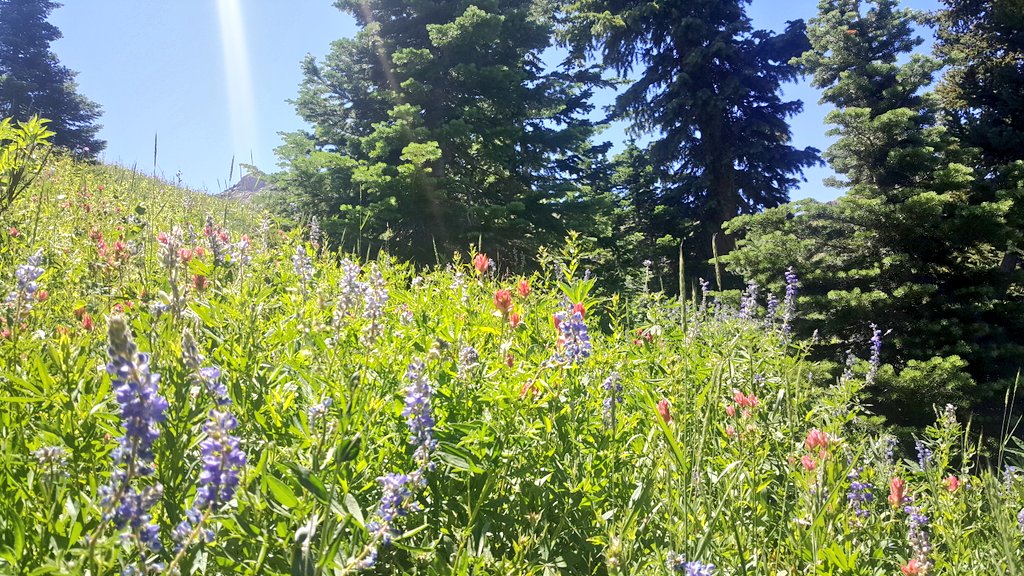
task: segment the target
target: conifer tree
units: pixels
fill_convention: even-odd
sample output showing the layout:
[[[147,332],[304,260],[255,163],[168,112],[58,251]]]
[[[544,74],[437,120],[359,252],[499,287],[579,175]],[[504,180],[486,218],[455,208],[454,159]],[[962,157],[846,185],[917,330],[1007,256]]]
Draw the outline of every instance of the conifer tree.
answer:
[[[944,0],[945,8],[936,13],[938,41],[936,47],[946,66],[946,72],[936,91],[943,103],[943,122],[963,143],[978,152],[973,162],[979,182],[979,191],[993,198],[1012,199],[1013,207],[1008,221],[1016,223],[1014,236],[1004,253],[1002,267],[1008,279],[1024,260],[1024,3],[1016,0]],[[1009,291],[1012,283],[1006,282],[1003,290]]]
[[[10,117],[24,122],[35,115],[50,120],[48,128],[55,133],[51,142],[87,157],[94,157],[105,148],[106,143],[95,136],[101,127],[95,123],[101,113],[98,105],[78,93],[74,79],[75,73],[60,64],[50,47],[51,42],[61,38],[61,32],[46,20],[51,12],[61,5],[49,0],[0,0],[0,117]]]
[[[947,66],[947,71],[937,91],[941,98],[948,124],[964,144],[979,148],[983,155],[983,164],[991,168],[1024,160],[1024,3],[1017,0],[942,0],[946,8],[937,12],[935,20],[938,27],[937,51]]]
[[[889,365],[870,389],[878,411],[897,423],[920,424],[930,417],[921,405],[952,403],[980,409],[1002,391],[1022,351],[1020,315],[1007,315],[1018,305],[999,294],[1001,250],[1011,232],[1006,219],[1012,203],[979,194],[969,151],[937,121],[937,98],[925,91],[941,63],[920,53],[901,58],[921,43],[912,27],[923,15],[897,7],[896,0],[823,0],[807,31],[813,48],[800,59],[823,92],[823,101],[837,107],[827,118],[837,139],[824,156],[839,176],[831,184],[846,189],[846,195],[831,203],[805,202],[770,210],[762,215],[737,219],[730,227],[745,237],[729,259],[731,269],[764,282],[780,276],[787,266],[795,267],[802,283],[803,335],[819,329],[825,347],[839,363],[850,348],[866,358],[872,322],[887,332],[882,358]]]
[[[279,152],[286,169],[279,182],[309,198],[338,239],[343,235],[348,249],[386,246],[393,252],[428,264],[479,241],[490,255],[526,260],[542,245],[557,243],[571,226],[585,223],[587,182],[593,175],[588,140],[594,126],[581,116],[590,110],[587,73],[546,72],[539,56],[551,43],[552,23],[528,0],[410,2],[383,0],[364,2],[341,0],[336,5],[354,16],[362,29],[354,39],[339,40],[323,62],[309,58],[303,63],[304,81],[295,103],[300,115],[316,127],[311,134],[289,134]]]
[[[580,0],[568,7],[566,39],[580,63],[597,53],[603,66],[623,76],[635,74],[636,78],[615,101],[613,115],[630,121],[635,132],[653,134],[654,140],[646,151],[657,174],[657,190],[650,191],[642,203],[655,200],[655,219],[646,227],[649,243],[666,238],[666,248],[674,253],[679,241],[689,236],[696,221],[701,230],[687,245],[696,246],[701,260],[709,258],[711,238],[731,218],[787,202],[789,190],[799,181],[802,169],[818,162],[814,148],[799,149],[792,147],[787,119],[802,110],[801,102],[782,100],[780,85],[795,78],[798,70],[788,62],[807,48],[802,21],[794,21],[781,35],[754,29],[744,10],[747,0]]]

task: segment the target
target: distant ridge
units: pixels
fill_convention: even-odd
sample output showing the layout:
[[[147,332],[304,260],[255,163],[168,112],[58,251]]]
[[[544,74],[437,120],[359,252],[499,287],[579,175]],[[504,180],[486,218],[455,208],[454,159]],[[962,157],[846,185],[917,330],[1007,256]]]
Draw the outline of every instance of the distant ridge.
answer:
[[[254,196],[270,184],[263,175],[250,173],[243,176],[236,184],[217,195],[222,198],[238,201],[245,202],[251,201]]]

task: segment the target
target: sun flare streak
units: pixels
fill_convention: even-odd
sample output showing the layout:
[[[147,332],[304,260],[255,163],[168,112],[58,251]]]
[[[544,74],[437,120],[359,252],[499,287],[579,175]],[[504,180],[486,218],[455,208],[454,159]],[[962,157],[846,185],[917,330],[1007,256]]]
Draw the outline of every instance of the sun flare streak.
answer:
[[[217,0],[217,6],[231,128],[233,153],[237,156],[247,159],[247,152],[258,148],[254,94],[251,76],[241,0]]]

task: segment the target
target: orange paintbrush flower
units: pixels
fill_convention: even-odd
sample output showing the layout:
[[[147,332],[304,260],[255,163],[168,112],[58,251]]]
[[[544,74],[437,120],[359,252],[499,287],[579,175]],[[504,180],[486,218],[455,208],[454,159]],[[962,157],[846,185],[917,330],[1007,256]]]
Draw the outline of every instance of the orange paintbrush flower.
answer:
[[[517,291],[519,295],[524,298],[528,296],[531,290],[529,282],[527,279],[520,279],[517,286]]]
[[[494,297],[494,305],[502,314],[507,316],[512,309],[513,305],[511,292],[506,289],[496,290]]]
[[[888,497],[888,501],[892,506],[897,507],[906,501],[906,482],[899,477],[895,477],[890,480],[890,493]]]
[[[478,253],[474,258],[473,264],[478,274],[482,275],[486,272],[488,268],[490,263],[490,259],[483,253]]]
[[[657,410],[659,415],[666,424],[671,423],[672,419],[669,401],[663,398],[658,402],[657,406]]]

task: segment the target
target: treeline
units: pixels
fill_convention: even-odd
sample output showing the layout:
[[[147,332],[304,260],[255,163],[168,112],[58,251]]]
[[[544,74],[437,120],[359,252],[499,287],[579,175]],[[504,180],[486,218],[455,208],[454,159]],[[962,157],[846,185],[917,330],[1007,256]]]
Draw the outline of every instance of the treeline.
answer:
[[[947,1],[945,9],[929,16],[899,9],[892,0],[861,8],[854,2],[825,1],[807,29],[812,48],[798,61],[835,110],[826,118],[837,140],[823,156],[839,176],[831,183],[847,192],[835,202],[796,202],[729,222],[727,230],[741,238],[738,249],[726,257],[730,268],[743,276],[765,281],[792,265],[803,283],[804,336],[818,329],[825,353],[841,363],[847,348],[866,349],[872,321],[886,333],[882,357],[887,364],[869,389],[875,399],[875,410],[895,422],[922,426],[931,416],[930,404],[952,404],[975,409],[985,425],[1001,421],[1007,390],[1014,389],[1024,358],[1024,284],[1021,271],[1024,183],[1024,3],[1013,1]],[[915,52],[914,24],[934,26],[937,36],[934,56]],[[931,81],[941,69],[945,72],[935,87]]]
[[[626,286],[639,275],[654,272],[667,292],[693,291],[698,277],[712,278],[713,260],[726,269],[725,288],[736,287],[741,277],[778,290],[789,266],[800,277],[802,319],[797,332],[807,339],[816,330],[822,356],[843,368],[848,351],[864,352],[877,324],[885,367],[873,378],[876,409],[898,423],[914,424],[930,418],[930,404],[949,402],[995,415],[1024,357],[1024,286],[1020,264],[1024,181],[1024,3],[1013,0],[949,0],[933,15],[900,8],[894,0],[823,0],[810,21],[794,20],[780,34],[753,28],[743,0],[513,0],[371,1],[339,0],[336,5],[356,18],[361,30],[354,38],[337,40],[326,59],[306,58],[296,108],[313,130],[286,134],[278,151],[283,171],[274,176],[280,206],[305,218],[316,216],[335,247],[367,255],[382,249],[425,265],[446,261],[451,252],[476,244],[507,270],[527,270],[542,247],[556,247],[570,230],[579,232],[605,285]],[[788,121],[804,104],[783,98],[781,86],[807,74],[834,110],[826,119],[837,141],[826,152],[793,147]],[[837,202],[786,202],[805,168],[826,161],[838,176],[827,183],[846,190]],[[625,120],[635,138],[615,155],[600,135],[603,124]],[[594,91],[616,86],[620,91],[609,111],[595,111]],[[936,33],[934,54],[922,53],[918,31]],[[677,283],[680,245],[686,262],[684,287]]]
[[[381,248],[425,264],[446,260],[451,251],[481,242],[500,265],[519,270],[529,265],[540,247],[557,245],[570,229],[581,232],[599,255],[597,264],[613,275],[645,259],[656,260],[666,279],[673,278],[679,243],[685,240],[695,263],[711,256],[711,237],[729,218],[785,203],[803,168],[818,161],[817,150],[792,148],[787,118],[801,110],[801,103],[783,100],[779,86],[800,72],[790,61],[809,47],[801,21],[779,34],[754,30],[739,1],[633,2],[580,1],[574,4],[520,0],[413,2],[337,1],[362,27],[356,38],[337,40],[326,59],[303,62],[304,81],[295,103],[299,114],[316,128],[287,135],[278,152],[285,167],[277,186],[294,194],[304,214],[316,214],[338,244],[363,253]],[[631,145],[614,157],[598,131],[610,120],[628,120],[635,135],[650,137],[649,145]],[[624,89],[609,112],[594,110],[593,92],[621,82],[620,75],[639,78]],[[565,58],[558,66],[547,66],[558,54]]]

